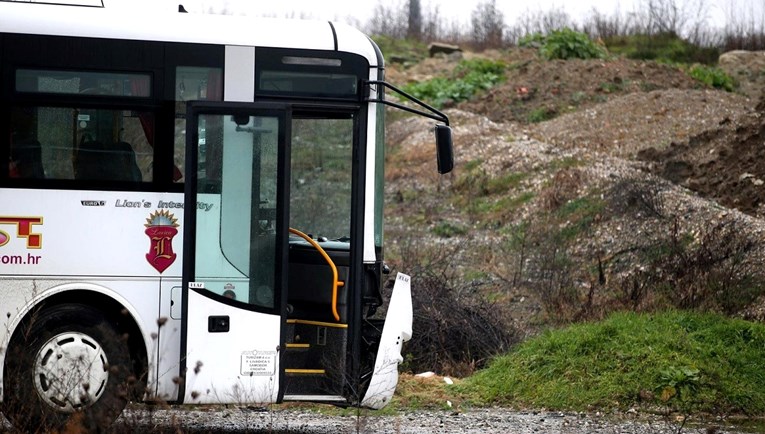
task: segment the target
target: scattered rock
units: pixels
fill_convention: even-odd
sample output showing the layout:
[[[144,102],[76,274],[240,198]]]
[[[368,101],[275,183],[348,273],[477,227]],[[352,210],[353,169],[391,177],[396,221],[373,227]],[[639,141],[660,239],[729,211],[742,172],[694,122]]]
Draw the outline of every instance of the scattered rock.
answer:
[[[437,42],[433,42],[428,45],[428,51],[430,57],[434,57],[438,54],[450,55],[454,53],[461,53],[462,51],[459,46],[450,44]]]

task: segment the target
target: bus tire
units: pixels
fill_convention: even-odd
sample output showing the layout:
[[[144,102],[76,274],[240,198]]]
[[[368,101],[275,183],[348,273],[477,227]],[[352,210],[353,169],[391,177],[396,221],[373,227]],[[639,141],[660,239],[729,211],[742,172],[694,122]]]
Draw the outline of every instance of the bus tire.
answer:
[[[72,427],[66,431],[79,432],[78,427],[90,432],[102,431],[119,416],[127,403],[129,382],[132,378],[129,348],[125,339],[100,311],[84,304],[62,304],[45,309],[31,315],[15,335],[6,358],[3,411],[14,427],[23,432],[51,431]]]

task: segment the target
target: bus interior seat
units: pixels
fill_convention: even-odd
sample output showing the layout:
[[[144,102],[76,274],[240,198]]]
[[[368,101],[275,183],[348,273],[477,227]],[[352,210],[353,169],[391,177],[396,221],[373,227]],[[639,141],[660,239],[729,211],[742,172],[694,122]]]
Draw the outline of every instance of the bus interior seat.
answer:
[[[142,182],[142,175],[137,163],[135,153],[132,147],[129,143],[122,141],[115,143],[116,158],[119,162],[121,168],[120,172],[125,174],[126,176],[125,180],[136,182]]]
[[[36,140],[23,140],[12,145],[11,152],[11,159],[15,164],[18,178],[24,178],[41,179],[45,178],[42,160],[41,143]]]
[[[140,182],[142,179],[141,172],[136,162],[135,154],[130,144],[126,142],[118,142],[108,149],[101,141],[82,141],[78,150],[76,163],[75,178],[82,180],[96,180]]]
[[[290,261],[291,269],[288,278],[288,303],[292,309],[291,318],[336,323],[331,309],[332,301],[332,293],[331,289],[332,275],[330,268],[323,264],[315,264],[297,263]],[[349,292],[345,286],[338,287],[337,306],[341,324],[347,322]],[[339,267],[339,280],[347,281],[347,267]]]

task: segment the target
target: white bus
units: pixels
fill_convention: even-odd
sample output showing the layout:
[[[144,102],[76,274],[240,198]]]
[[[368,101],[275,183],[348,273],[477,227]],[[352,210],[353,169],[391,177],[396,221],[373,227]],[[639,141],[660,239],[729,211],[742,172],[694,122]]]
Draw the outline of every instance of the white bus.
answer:
[[[75,416],[88,428],[108,426],[130,400],[184,404],[308,401],[381,408],[395,390],[401,344],[411,336],[412,309],[408,275],[398,274],[384,321],[372,316],[383,303],[381,287],[387,269],[383,261],[382,203],[384,105],[393,105],[434,119],[438,171],[446,174],[452,168],[451,133],[445,115],[403,93],[407,107],[384,100],[384,87],[401,93],[383,81],[383,59],[375,44],[360,32],[339,23],[205,15],[115,11],[104,8],[0,1],[0,157],[8,163],[0,165],[0,360],[3,413],[17,428],[59,427]]]

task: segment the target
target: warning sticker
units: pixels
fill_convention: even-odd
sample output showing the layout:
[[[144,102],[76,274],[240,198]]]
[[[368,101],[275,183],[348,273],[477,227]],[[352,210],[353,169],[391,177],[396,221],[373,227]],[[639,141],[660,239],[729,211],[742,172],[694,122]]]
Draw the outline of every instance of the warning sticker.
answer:
[[[260,351],[255,350],[241,353],[241,375],[256,376],[273,376],[275,373],[277,351]]]

